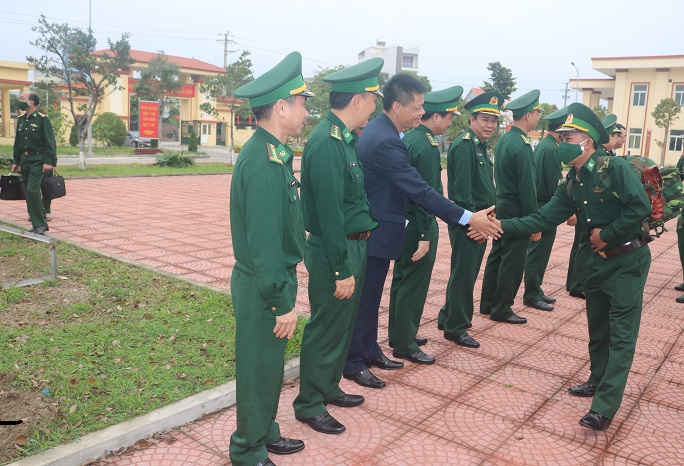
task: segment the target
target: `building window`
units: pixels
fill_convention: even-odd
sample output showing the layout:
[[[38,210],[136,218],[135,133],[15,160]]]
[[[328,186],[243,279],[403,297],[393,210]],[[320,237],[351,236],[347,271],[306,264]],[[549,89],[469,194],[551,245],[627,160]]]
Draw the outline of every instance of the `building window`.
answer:
[[[628,149],[635,149],[639,150],[641,147],[642,134],[643,130],[640,128],[630,128],[628,135]]]
[[[680,106],[684,106],[684,85],[675,85],[674,99]]]
[[[363,51],[358,54],[358,58],[359,60],[363,60],[365,57],[365,51]]]
[[[414,57],[412,56],[408,56],[404,55],[402,58],[402,68],[414,68]]]
[[[683,147],[684,130],[671,130],[670,134],[669,143],[669,150],[672,151],[681,152]]]
[[[634,85],[633,98],[633,106],[645,106],[647,89],[647,85]]]

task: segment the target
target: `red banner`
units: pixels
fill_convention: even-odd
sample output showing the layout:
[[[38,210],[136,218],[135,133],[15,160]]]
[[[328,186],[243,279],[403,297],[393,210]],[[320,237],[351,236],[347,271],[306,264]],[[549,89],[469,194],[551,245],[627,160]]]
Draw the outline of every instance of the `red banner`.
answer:
[[[194,98],[195,96],[195,89],[196,89],[195,85],[182,85],[181,90],[177,92],[172,92],[167,94],[170,96],[184,98]]]
[[[159,104],[157,102],[147,101],[139,101],[139,133],[141,138],[158,139],[158,124],[159,112],[158,108]]]

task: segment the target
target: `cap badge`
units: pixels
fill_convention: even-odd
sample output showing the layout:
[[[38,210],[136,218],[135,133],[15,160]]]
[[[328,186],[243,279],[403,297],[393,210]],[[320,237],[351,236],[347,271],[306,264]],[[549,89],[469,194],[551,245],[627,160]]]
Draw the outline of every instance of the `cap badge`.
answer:
[[[495,96],[491,98],[489,103],[491,104],[489,105],[498,105],[498,98]]]

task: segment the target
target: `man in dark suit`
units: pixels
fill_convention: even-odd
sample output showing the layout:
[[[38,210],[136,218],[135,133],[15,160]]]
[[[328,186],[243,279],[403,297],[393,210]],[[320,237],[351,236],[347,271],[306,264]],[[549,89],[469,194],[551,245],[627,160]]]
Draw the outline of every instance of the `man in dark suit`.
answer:
[[[420,81],[410,75],[400,74],[391,78],[383,89],[383,113],[368,124],[360,136],[358,148],[359,156],[364,172],[364,184],[373,218],[379,222],[379,227],[373,231],[367,243],[367,256],[366,279],[362,291],[356,325],[343,376],[365,387],[380,388],[386,386],[384,382],[373,375],[367,367],[374,366],[386,369],[400,369],[404,363],[388,360],[377,343],[378,312],[384,284],[391,260],[399,259],[403,250],[406,222],[406,207],[409,200],[450,224],[470,225],[484,237],[499,237],[501,232],[498,221],[488,216],[493,207],[473,213],[453,203],[430,187],[411,164],[406,146],[402,141],[403,131],[418,126],[424,113],[423,105],[426,88]]]

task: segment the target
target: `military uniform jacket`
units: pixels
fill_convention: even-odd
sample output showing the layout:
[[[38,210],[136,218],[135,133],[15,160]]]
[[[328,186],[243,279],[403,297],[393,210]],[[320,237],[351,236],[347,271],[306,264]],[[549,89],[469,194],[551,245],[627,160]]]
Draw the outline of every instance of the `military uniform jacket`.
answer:
[[[523,131],[513,125],[510,130],[500,138],[495,151],[494,168],[494,176],[496,185],[497,209],[497,218],[509,218],[529,215],[537,211],[536,193],[534,182],[534,167],[533,152],[530,139]]]
[[[450,224],[456,224],[463,217],[464,209],[449,201],[432,188],[427,185],[415,168],[411,166],[406,146],[400,137],[396,127],[387,114],[383,113],[368,124],[361,134],[359,141],[359,156],[364,172],[364,185],[373,217],[381,224],[368,239],[368,256],[391,260],[400,259],[404,244],[407,203],[409,199]]]
[[[443,194],[443,188],[441,180],[441,153],[438,142],[433,132],[428,128],[421,124],[417,128],[412,130],[407,133],[403,140],[407,148],[411,165],[415,168],[428,185],[433,188],[441,194]],[[421,240],[425,238],[435,220],[435,216],[429,213],[419,206],[410,201],[407,206],[407,213],[419,231]]]
[[[18,118],[15,140],[13,150],[13,163],[19,165],[24,154],[29,152],[31,153],[38,152],[41,154],[31,157],[42,157],[43,164],[56,165],[56,143],[52,127],[48,117],[43,113],[37,109],[30,114],[24,114]]]
[[[598,157],[604,155],[599,148],[587,161],[577,174],[574,167],[560,183],[552,199],[535,214],[522,218],[502,220],[502,228],[506,234],[525,235],[540,231],[544,231],[565,221],[575,212],[584,235],[588,238],[594,228],[602,229],[600,236],[607,245],[603,250],[610,250],[639,237],[641,233],[641,221],[651,213],[650,203],[641,182],[637,177],[628,161],[618,157],[606,158],[600,171],[596,169]],[[602,181],[606,174],[610,177],[610,187],[606,187]],[[571,176],[573,178],[569,194],[566,186]]]
[[[495,188],[493,180],[493,167],[490,157],[487,153],[486,142],[479,139],[469,127],[465,132],[460,135],[450,146],[447,158],[448,190],[449,199],[473,212],[495,205],[496,199]]]
[[[282,315],[291,311],[288,305],[289,300],[286,293],[287,270],[303,260],[305,237],[301,204],[298,191],[299,183],[292,173],[292,150],[261,127],[257,127],[254,134],[244,146],[237,161],[231,183],[230,212],[232,243],[236,260],[254,271],[261,296],[276,315]]]
[[[306,230],[322,237],[325,251],[337,279],[342,280],[352,276],[348,255],[346,235],[373,230],[379,224],[372,218],[364,187],[364,176],[358,157],[356,146],[357,138],[334,113],[330,112],[313,131],[307,143],[302,156],[301,189],[304,223]]]
[[[558,144],[552,135],[547,135],[536,147],[534,151],[535,173],[535,183],[538,206],[540,207],[547,203],[553,196],[558,186],[559,181],[563,178],[562,171],[562,166],[557,154],[557,150]]]

